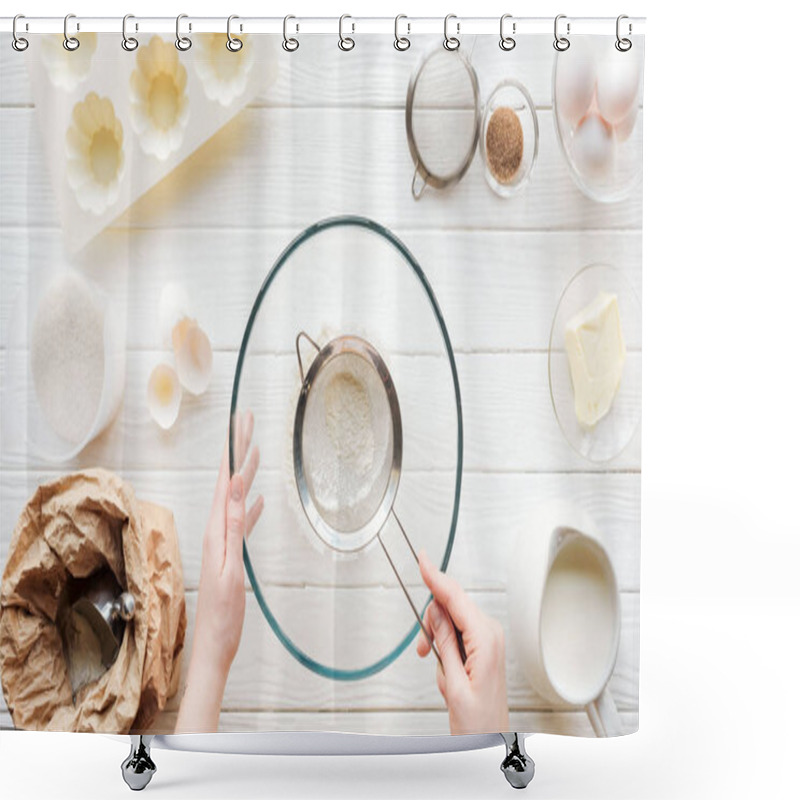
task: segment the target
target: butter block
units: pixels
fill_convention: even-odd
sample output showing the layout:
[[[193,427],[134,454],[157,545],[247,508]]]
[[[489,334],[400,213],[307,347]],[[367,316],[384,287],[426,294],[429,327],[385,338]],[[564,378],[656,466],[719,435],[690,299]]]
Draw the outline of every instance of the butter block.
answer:
[[[589,428],[595,426],[609,411],[619,388],[626,356],[626,348],[622,330],[617,295],[601,291],[596,298],[571,318],[566,325],[565,340],[574,397],[575,412],[580,425]]]

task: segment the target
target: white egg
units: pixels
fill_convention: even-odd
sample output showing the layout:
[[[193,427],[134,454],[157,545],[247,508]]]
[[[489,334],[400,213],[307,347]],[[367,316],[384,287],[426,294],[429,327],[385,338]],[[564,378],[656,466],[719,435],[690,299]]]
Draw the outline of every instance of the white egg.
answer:
[[[642,62],[637,51],[619,52],[612,45],[608,45],[599,61],[597,71],[597,101],[599,112],[608,123],[615,125],[625,119],[638,101],[642,69]]]
[[[159,426],[165,430],[171,428],[177,419],[182,397],[182,391],[176,372],[171,366],[162,363],[157,365],[151,372],[147,388],[147,407],[152,417]]]
[[[617,143],[621,143],[627,140],[635,128],[638,117],[639,111],[638,105],[634,105],[630,110],[626,117],[614,126],[614,131]]]
[[[173,345],[175,354],[177,373],[183,387],[192,394],[199,395],[205,392],[210,382],[213,359],[213,354],[208,336],[204,332],[194,320],[186,318],[173,328]]]
[[[168,345],[172,343],[173,329],[183,318],[191,316],[190,300],[187,292],[181,284],[174,282],[170,282],[163,287],[159,304],[159,327],[163,344]]]
[[[555,87],[555,93],[559,116],[572,127],[578,124],[587,112],[593,101],[597,76],[594,49],[589,42],[582,42],[580,37],[576,37],[570,48],[557,56]]]
[[[576,167],[581,174],[590,178],[602,177],[608,173],[614,161],[614,137],[612,128],[600,117],[593,113],[586,116],[579,124],[572,139],[572,154]]]

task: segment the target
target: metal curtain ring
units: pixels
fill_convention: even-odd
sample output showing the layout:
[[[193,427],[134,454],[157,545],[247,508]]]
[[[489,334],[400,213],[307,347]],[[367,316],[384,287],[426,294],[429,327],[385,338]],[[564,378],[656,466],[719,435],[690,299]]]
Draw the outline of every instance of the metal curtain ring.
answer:
[[[66,50],[71,52],[77,50],[80,45],[80,41],[75,37],[69,35],[68,30],[68,24],[70,19],[76,19],[75,14],[67,14],[64,19],[64,35],[63,46]]]
[[[556,50],[560,52],[563,52],[569,49],[570,45],[569,39],[564,36],[560,36],[558,31],[559,21],[567,18],[565,14],[560,14],[555,17],[554,24],[554,41],[553,45]],[[567,36],[570,32],[570,23],[567,21]]]
[[[285,51],[289,52],[293,52],[297,50],[299,46],[299,42],[297,38],[291,37],[288,36],[288,24],[290,20],[295,20],[296,18],[290,14],[284,17],[283,28],[283,39],[282,46]],[[296,30],[299,30],[299,26],[296,26]]]
[[[516,45],[516,40],[511,36],[506,36],[504,31],[505,25],[505,21],[512,18],[512,14],[503,14],[500,19],[500,36],[499,47],[505,51],[510,51],[514,49]],[[516,33],[516,24],[512,20],[512,33]]]
[[[632,47],[632,41],[628,38],[622,38],[620,35],[620,29],[622,20],[628,20],[628,15],[621,15],[617,17],[616,24],[616,37],[615,48],[621,52],[628,52]],[[630,35],[632,31],[632,27],[630,23],[628,23],[628,34]]]
[[[179,14],[176,19],[176,36],[175,45],[178,50],[184,52],[189,50],[192,45],[192,40],[187,36],[183,36],[180,31],[180,24],[182,19],[188,18],[188,14]],[[189,31],[191,31],[191,22],[189,25]]]
[[[17,30],[17,24],[20,19],[25,19],[24,15],[19,14],[14,16],[12,26],[12,46],[15,51],[22,52],[28,48],[29,44],[27,39],[18,35]]]
[[[122,40],[121,45],[123,49],[129,52],[135,51],[140,44],[136,38],[127,35],[127,23],[129,19],[134,19],[134,15],[130,14],[126,14],[123,18],[122,25]],[[138,31],[138,24],[136,28]]]
[[[402,52],[408,50],[411,45],[410,39],[406,37],[400,37],[399,32],[399,23],[401,19],[407,19],[407,15],[401,14],[395,18],[395,38],[394,45],[395,49]],[[410,23],[407,23],[407,33],[410,34]]]
[[[233,36],[231,32],[231,22],[235,19],[239,19],[238,15],[229,15],[227,23],[227,37],[226,48],[231,52],[239,52],[243,46],[243,40]],[[241,32],[241,25],[240,30]]]
[[[339,40],[338,45],[339,49],[346,52],[352,50],[356,43],[352,37],[343,37],[343,24],[346,19],[353,19],[349,14],[343,14],[339,20]],[[355,24],[351,22],[353,33],[355,30]]]
[[[447,14],[444,20],[444,39],[443,44],[444,48],[450,51],[456,51],[460,46],[460,39],[457,37],[460,32],[460,23],[456,21],[456,36],[449,36],[449,22],[452,18],[457,20],[456,14]]]

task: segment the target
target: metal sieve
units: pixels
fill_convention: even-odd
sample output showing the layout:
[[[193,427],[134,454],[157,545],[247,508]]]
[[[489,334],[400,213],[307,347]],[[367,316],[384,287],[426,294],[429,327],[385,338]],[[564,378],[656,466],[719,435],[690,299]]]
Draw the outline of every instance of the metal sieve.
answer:
[[[418,200],[427,186],[443,189],[459,181],[469,168],[478,147],[482,116],[477,75],[469,59],[458,50],[451,51],[437,45],[422,60],[410,81],[407,94],[405,115],[406,135],[415,170],[412,182],[412,195]]]
[[[293,433],[293,464],[299,499],[313,531],[325,545],[339,552],[358,552],[377,539],[423,632],[440,664],[441,659],[405,584],[380,535],[389,517],[393,516],[414,559],[418,561],[416,552],[393,507],[400,482],[403,445],[401,413],[396,389],[387,365],[377,350],[367,340],[351,335],[339,336],[321,347],[303,330],[296,337],[296,352],[302,385],[297,402]],[[316,355],[305,373],[300,348],[303,339],[316,350]],[[366,441],[375,446],[365,459],[357,445],[365,446]],[[336,448],[337,443],[346,451],[344,459]],[[337,421],[344,414],[346,425]],[[337,385],[345,390],[335,392]]]

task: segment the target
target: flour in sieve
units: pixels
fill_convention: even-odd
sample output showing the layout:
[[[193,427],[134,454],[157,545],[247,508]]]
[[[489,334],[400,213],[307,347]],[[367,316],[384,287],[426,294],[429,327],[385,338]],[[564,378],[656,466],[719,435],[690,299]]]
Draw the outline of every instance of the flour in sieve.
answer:
[[[375,513],[386,485],[391,455],[391,427],[388,406],[380,379],[371,364],[359,356],[345,355],[339,357],[319,374],[309,400],[304,438],[304,454],[309,482],[315,505],[328,522],[340,531],[356,530]]]
[[[38,304],[31,335],[31,368],[37,400],[47,422],[58,435],[72,443],[79,443],[89,434],[98,411],[104,380],[104,312],[92,287],[80,275],[66,271],[51,281]]]

